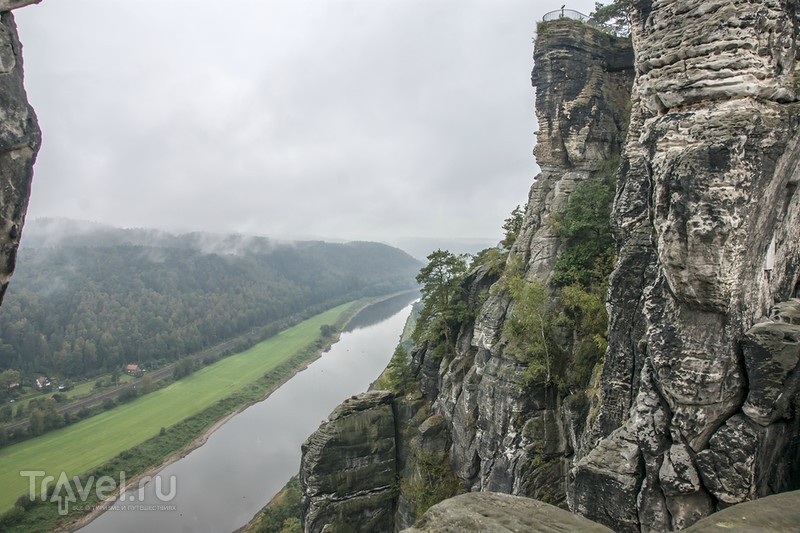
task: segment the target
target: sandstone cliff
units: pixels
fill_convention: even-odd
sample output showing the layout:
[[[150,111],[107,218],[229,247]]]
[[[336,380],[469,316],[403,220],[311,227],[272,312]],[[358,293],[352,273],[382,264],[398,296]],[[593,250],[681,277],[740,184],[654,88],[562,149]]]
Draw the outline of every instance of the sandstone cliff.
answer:
[[[476,318],[461,325],[451,359],[428,345],[420,346],[413,354],[413,367],[417,370],[422,387],[434,410],[445,418],[453,438],[451,456],[454,468],[469,490],[506,492],[564,504],[566,474],[575,450],[579,448],[582,421],[562,405],[562,395],[555,386],[530,385],[525,378],[527,363],[508,353],[504,328],[514,303],[504,288],[504,280],[477,270],[465,283],[467,293],[475,296],[488,288],[489,297],[483,302],[471,295],[468,302]],[[606,164],[619,156],[626,129],[633,59],[629,41],[610,36],[590,26],[572,21],[558,21],[540,25],[536,45],[532,81],[536,89],[536,111],[539,127],[535,152],[541,171],[532,186],[520,234],[512,248],[506,263],[518,265],[524,279],[549,283],[556,262],[567,244],[554,230],[553,217],[564,210],[579,183],[601,179]]]
[[[592,432],[592,450],[571,472],[571,508],[622,531],[681,529],[721,507],[797,487],[798,418],[793,407],[797,399],[798,338],[794,322],[799,302],[786,301],[797,294],[800,271],[800,199],[795,193],[798,181],[796,42],[795,6],[783,3],[677,2],[643,2],[636,4],[633,31],[637,75],[633,89],[630,133],[624,151],[613,216],[619,254],[609,293],[610,337],[602,378],[602,404]]]
[[[454,491],[495,491],[528,496],[565,506],[567,474],[581,441],[584,408],[577,410],[563,406],[563,394],[552,384],[530,384],[526,377],[527,363],[505,350],[504,323],[514,306],[502,267],[483,265],[474,269],[462,284],[469,319],[455,326],[448,338],[455,339],[454,346],[445,347],[431,340],[422,343],[412,352],[411,367],[416,379],[416,392],[396,395],[393,401],[396,430],[397,476],[394,529],[406,528],[432,503]],[[560,21],[540,26],[532,81],[537,90],[538,141],[536,155],[543,172],[535,179],[519,235],[505,260],[522,278],[548,284],[555,263],[568,244],[554,231],[552,218],[562,212],[580,183],[608,178],[610,164],[617,164],[626,132],[630,89],[633,78],[633,54],[628,40],[615,38],[590,26],[572,21]],[[373,475],[349,475],[343,490],[358,494],[374,490]],[[315,506],[338,507],[333,499],[319,496],[316,485],[306,490],[306,509]],[[306,531],[320,531],[324,526],[308,511],[304,519]],[[334,415],[309,442],[324,438],[328,424],[337,424]],[[316,468],[304,460],[301,472],[315,476]],[[352,448],[346,446],[340,452],[348,454]],[[333,518],[333,528],[343,523]],[[421,491],[427,482],[429,490]]]
[[[36,2],[32,0],[2,0],[0,4],[0,303],[15,267],[17,251],[27,208],[33,174],[33,167],[41,140],[41,135],[34,111],[28,102],[23,83],[23,72],[22,49],[11,10]]]
[[[418,409],[439,417],[436,439],[466,491],[495,491],[552,502],[619,531],[659,531],[682,529],[727,506],[796,488],[800,477],[800,412],[797,407],[800,370],[800,198],[796,193],[799,176],[796,21],[795,4],[779,2],[707,2],[638,0],[635,4],[631,48],[585,24],[563,20],[539,26],[533,80],[537,90],[537,160],[543,170],[532,186],[522,227],[503,266],[481,264],[464,279],[465,318],[448,332],[449,346],[426,339],[412,353],[411,367],[426,403]],[[580,184],[601,180],[613,162],[617,187],[611,219],[617,258],[607,289],[608,346],[588,385],[550,379],[530,380],[530,362],[514,354],[508,326],[516,310],[525,309],[507,282],[515,274],[530,286],[543,283],[550,298],[548,313],[565,305],[556,271],[570,244],[557,228]],[[563,367],[577,363],[578,332],[573,323],[553,328]],[[404,528],[414,515],[405,504],[402,483],[397,492],[394,528]],[[418,468],[412,457],[396,470],[401,477]],[[484,503],[458,497],[451,506],[480,506]],[[364,491],[371,483],[363,477],[357,484]],[[396,418],[397,436],[407,424]]]
[[[306,531],[321,531],[328,524],[357,524],[365,531],[388,532],[393,530],[396,464],[395,421],[392,406],[392,394],[384,391],[363,394],[345,401],[331,414],[329,418],[303,445],[300,481],[303,495],[301,504]],[[369,480],[368,486],[363,480]]]

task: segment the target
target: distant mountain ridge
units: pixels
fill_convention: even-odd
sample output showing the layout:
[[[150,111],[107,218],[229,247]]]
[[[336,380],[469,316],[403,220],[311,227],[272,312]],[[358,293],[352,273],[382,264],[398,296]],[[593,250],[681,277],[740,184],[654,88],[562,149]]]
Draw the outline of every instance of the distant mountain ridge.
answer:
[[[121,228],[102,223],[64,218],[47,218],[28,220],[25,227],[22,248],[48,248],[58,246],[105,246],[128,245],[188,249],[192,249],[207,253],[230,254],[237,255],[244,252],[255,253],[269,252],[275,245],[287,245],[300,242],[324,242],[316,239],[308,240],[278,239],[270,237],[237,233],[216,233],[195,231],[179,233],[150,228]]]
[[[169,361],[256,328],[362,296],[385,294],[415,287],[414,277],[422,264],[404,252],[383,244],[366,242],[332,243],[317,241],[286,242],[260,237],[195,233],[176,235],[155,230],[125,229],[75,221],[45,220],[26,225],[25,245],[20,250],[14,284],[10,287],[0,315],[0,369],[14,368],[26,373],[39,372],[75,376],[116,368],[126,362]]]

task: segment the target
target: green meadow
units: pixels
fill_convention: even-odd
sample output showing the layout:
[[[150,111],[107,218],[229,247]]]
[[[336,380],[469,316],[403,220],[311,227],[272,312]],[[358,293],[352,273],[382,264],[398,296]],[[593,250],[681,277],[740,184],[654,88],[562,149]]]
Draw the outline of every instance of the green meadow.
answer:
[[[225,358],[161,389],[80,422],[0,450],[0,514],[12,508],[18,497],[28,492],[29,478],[20,475],[20,471],[43,471],[58,478],[62,470],[70,477],[84,473],[158,434],[162,427],[168,428],[197,413],[253,383],[301,350],[316,342],[320,337],[320,327],[325,324],[336,324],[342,316],[364,303],[359,301],[341,305],[315,316],[243,352]]]

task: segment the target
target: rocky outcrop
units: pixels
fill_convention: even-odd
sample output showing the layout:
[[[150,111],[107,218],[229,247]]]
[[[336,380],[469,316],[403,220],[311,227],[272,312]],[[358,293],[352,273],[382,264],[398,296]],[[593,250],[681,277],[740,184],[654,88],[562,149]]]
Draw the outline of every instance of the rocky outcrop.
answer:
[[[792,401],[797,395],[800,385],[800,300],[793,299],[779,304],[773,308],[773,320],[756,324],[747,332],[742,342],[743,354],[748,380],[748,393],[742,410],[751,420],[765,427],[782,419],[790,419],[792,415]]]
[[[800,491],[793,491],[770,496],[760,499],[756,502],[745,502],[721,511],[699,521],[692,526],[686,529],[687,533],[703,533],[728,532],[735,531],[741,533],[784,533],[790,531],[796,531],[800,522]]]
[[[413,354],[413,364],[433,411],[443,416],[452,437],[451,460],[457,473],[471,491],[496,491],[533,497],[564,506],[567,471],[579,438],[572,424],[582,425],[581,416],[571,416],[555,386],[530,387],[524,376],[528,365],[506,352],[503,331],[512,304],[506,292],[491,287],[498,279],[478,270],[464,284],[477,319],[462,324],[451,358],[428,346],[420,346]],[[540,25],[536,43],[532,80],[537,92],[537,116],[539,127],[535,152],[542,171],[532,187],[520,234],[513,246],[507,262],[522,265],[523,277],[547,283],[564,244],[553,230],[552,217],[563,211],[578,183],[599,178],[610,161],[619,156],[627,122],[627,105],[632,77],[632,53],[629,43],[574,21],[564,20]]]
[[[567,532],[611,532],[606,527],[553,506],[535,500],[498,493],[470,493],[447,500],[431,508],[413,528],[406,529],[402,533],[464,533],[489,531],[494,532],[540,532],[544,533]],[[782,533],[796,530],[800,520],[800,490],[766,497],[756,502],[746,502],[724,510],[697,522],[685,530],[689,532],[722,532],[735,531],[745,533]]]
[[[524,375],[528,365],[506,352],[503,331],[512,304],[506,292],[497,288],[499,270],[482,265],[467,276],[463,286],[471,318],[452,334],[454,346],[445,348],[425,342],[413,350],[411,366],[423,394],[395,399],[395,421],[398,425],[398,473],[401,480],[396,507],[396,528],[408,527],[431,502],[439,501],[450,490],[493,491],[530,496],[565,507],[567,473],[582,434],[584,411],[563,405],[560,392],[553,386],[530,386]],[[609,162],[619,157],[627,122],[627,102],[633,77],[631,44],[579,22],[563,20],[539,26],[532,80],[537,90],[538,142],[536,152],[542,170],[532,188],[521,230],[507,261],[521,266],[524,277],[546,283],[564,245],[552,229],[551,217],[562,212],[579,183],[609,174]],[[305,500],[308,513],[314,515],[311,502],[323,500],[312,495]],[[367,490],[372,480],[363,479],[357,490]],[[427,489],[421,498],[419,492],[427,484]],[[458,477],[448,475],[450,467]]]
[[[618,261],[609,292],[610,335],[602,379],[602,403],[590,437],[591,452],[572,469],[571,506],[580,513],[623,531],[680,529],[724,506],[792,488],[798,463],[797,429],[796,332],[787,315],[795,316],[796,304],[787,301],[797,293],[800,273],[800,200],[795,193],[799,178],[797,128],[796,30],[794,5],[775,2],[683,2],[637,1],[633,29],[637,71],[629,136],[624,151],[613,217],[618,245]],[[617,504],[598,507],[597,485],[615,483]],[[630,452],[621,457],[603,452],[621,446]]]
[[[426,512],[414,527],[407,529],[402,533],[441,533],[484,532],[503,533],[507,532],[544,533],[570,532],[601,533],[611,533],[608,528],[554,506],[531,499],[500,493],[466,493],[436,505]]]
[[[430,412],[429,405],[418,390],[403,394],[374,390],[350,398],[337,407],[315,433],[311,435],[303,446],[300,473],[304,530],[309,532],[346,530],[373,531],[396,531],[412,525],[431,500],[439,501],[461,491],[462,487],[450,464],[448,452],[451,442],[443,418]]]
[[[627,112],[633,75],[633,53],[629,40],[615,38],[588,25],[566,20],[540,24],[535,47],[532,83],[536,90],[536,113],[538,125],[534,153],[541,170],[530,190],[528,205],[521,234],[513,246],[513,255],[522,259],[530,276],[546,282],[551,276],[555,262],[564,244],[557,236],[550,221],[552,215],[563,212],[576,185],[594,176],[603,165],[619,157],[628,122]],[[493,304],[489,302],[487,310],[491,310]]]
[[[553,502],[621,532],[685,530],[717,510],[798,487],[800,480],[800,244],[800,146],[795,5],[787,2],[709,2],[637,0],[632,18],[636,76],[631,89],[630,51],[624,43],[581,23],[561,20],[538,27],[533,82],[537,89],[537,160],[543,171],[533,184],[521,230],[505,266],[520,271],[524,280],[543,282],[558,306],[552,275],[565,246],[553,227],[579,184],[599,177],[616,158],[619,163],[612,221],[618,256],[608,291],[609,333],[605,358],[586,393],[532,384],[525,376],[527,364],[510,354],[506,324],[516,305],[496,271],[482,267],[472,272],[464,282],[469,317],[451,334],[452,346],[419,345],[412,354],[412,367],[434,419],[431,424],[459,478],[470,492],[495,491]],[[452,502],[474,501],[465,512],[448,502],[426,516],[425,528],[483,528],[481,497],[470,494]],[[572,336],[562,335],[568,351]]]
[[[5,292],[16,264],[16,257],[29,198],[34,164],[41,140],[41,135],[34,111],[28,102],[23,83],[23,71],[22,50],[13,16],[10,10],[35,2],[31,0],[8,0],[0,2],[0,303]]]
[[[352,524],[358,524],[363,531],[392,532],[394,523],[396,462],[395,422],[392,406],[393,395],[385,391],[373,391],[356,396],[343,402],[303,445],[300,473],[300,482],[303,495],[301,503],[304,528],[307,532],[336,531]]]

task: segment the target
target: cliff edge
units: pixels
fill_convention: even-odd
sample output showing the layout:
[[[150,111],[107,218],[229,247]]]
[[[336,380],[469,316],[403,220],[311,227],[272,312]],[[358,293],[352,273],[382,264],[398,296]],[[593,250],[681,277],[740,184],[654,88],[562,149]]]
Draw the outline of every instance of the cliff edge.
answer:
[[[530,497],[568,509],[620,532],[681,530],[726,507],[800,487],[800,293],[800,139],[798,135],[797,14],[793,3],[634,1],[632,40],[618,39],[578,21],[560,20],[538,25],[533,72],[539,128],[535,154],[542,171],[535,179],[514,241],[506,255],[496,250],[478,256],[460,284],[458,312],[418,338],[409,365],[424,417],[435,417],[437,457],[451,466],[464,492],[497,492]],[[393,527],[400,530],[425,509],[407,506],[403,478],[427,469],[415,455],[398,452],[398,486]],[[458,506],[484,505],[465,495],[445,504],[425,520],[426,527]],[[395,416],[397,443],[412,420],[423,420],[411,411],[403,418]],[[417,421],[416,448],[428,443]],[[362,478],[359,490],[368,490],[370,481]]]
[[[630,131],[623,153],[612,220],[619,254],[609,290],[609,344],[603,369],[600,411],[592,429],[592,450],[570,473],[570,508],[621,531],[681,529],[726,506],[798,487],[798,436],[797,393],[798,338],[795,326],[800,265],[800,198],[795,194],[798,181],[797,27],[794,7],[784,3],[674,2],[636,2],[632,30],[637,76],[633,86]]]
[[[23,70],[22,49],[11,10],[40,1],[30,0],[2,0],[0,4],[0,111],[0,190],[0,303],[4,295],[16,264],[16,257],[30,194],[34,163],[41,143],[41,134],[34,111],[28,102],[23,82],[24,75]]]

